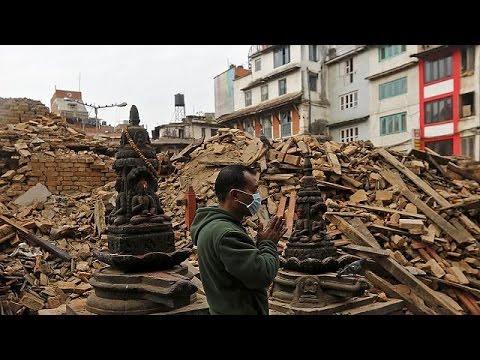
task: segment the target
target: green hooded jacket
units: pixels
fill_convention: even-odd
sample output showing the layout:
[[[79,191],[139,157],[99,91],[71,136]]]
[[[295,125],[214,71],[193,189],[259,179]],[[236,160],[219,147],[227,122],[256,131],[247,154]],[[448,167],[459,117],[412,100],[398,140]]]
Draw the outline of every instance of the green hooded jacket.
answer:
[[[193,243],[197,248],[200,275],[211,313],[215,315],[268,315],[268,302],[267,289],[276,275],[279,268],[279,258],[275,242],[268,240],[260,241],[256,245],[239,222],[228,212],[218,207],[205,207],[198,209],[191,227],[191,234]]]

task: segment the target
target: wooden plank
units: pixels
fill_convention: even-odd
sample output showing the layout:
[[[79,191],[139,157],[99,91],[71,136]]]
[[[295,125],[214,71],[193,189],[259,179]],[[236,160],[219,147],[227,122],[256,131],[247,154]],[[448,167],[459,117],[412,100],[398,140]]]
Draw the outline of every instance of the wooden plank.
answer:
[[[476,302],[471,297],[471,295],[461,290],[457,289],[452,289],[455,294],[460,300],[472,315],[480,315],[480,308]]]
[[[278,206],[276,215],[282,217],[284,217],[285,210],[287,201],[287,197],[286,196],[282,196],[281,198]]]
[[[172,156],[170,160],[172,163],[179,160],[182,161],[183,161],[188,159],[190,154],[203,143],[203,139],[201,142],[197,144],[195,143],[190,144],[176,155]]]
[[[342,190],[352,192],[352,193],[356,191],[356,190],[349,187],[344,186],[337,184],[325,181],[318,180],[317,182],[320,187],[326,187],[333,188],[338,190]]]
[[[366,205],[352,204],[348,203],[350,204],[348,206],[365,209],[373,211],[389,213],[395,214],[396,213],[406,217],[411,217],[419,219],[426,219],[426,216],[422,214],[417,214],[404,211],[401,211],[388,208],[373,206]]]
[[[270,174],[264,176],[263,179],[269,181],[287,181],[293,178],[295,176],[292,174]]]
[[[348,250],[365,253],[374,256],[388,257],[390,254],[388,251],[359,245],[349,244],[341,247],[344,250]]]
[[[294,190],[290,192],[289,204],[286,216],[286,225],[287,229],[286,236],[288,237],[291,235],[294,223],[295,210],[296,202],[297,195],[295,190]]]
[[[0,239],[0,244],[1,244],[6,241],[10,240],[11,238],[15,237],[16,233],[15,231],[1,238]]]
[[[402,230],[390,227],[379,225],[371,223],[371,224],[368,225],[369,228],[372,228],[381,232],[390,232],[401,235],[412,236],[409,232]]]
[[[468,209],[479,208],[480,206],[480,196],[476,195],[475,195],[462,200],[462,201],[450,205],[445,207],[440,208],[438,211],[443,211],[454,208],[463,208]]]
[[[383,279],[371,271],[367,270],[365,273],[365,277],[376,287],[386,293],[388,297],[404,300],[406,306],[413,314],[418,315],[436,315],[435,311],[434,311],[423,304],[414,301],[412,297],[406,294],[401,293],[397,291],[393,285],[387,281]]]
[[[331,148],[330,143],[326,142],[328,143],[325,143],[325,148],[327,153],[327,157],[332,168],[333,172],[339,175],[342,175],[341,167],[337,157]]]
[[[390,257],[385,258],[377,257],[375,261],[400,282],[407,286],[427,303],[435,306],[437,312],[444,314],[459,315],[462,313],[455,309],[443,299],[438,296],[435,292],[422,282],[396,261]],[[337,226],[340,230],[356,244],[366,246],[370,246],[379,249],[380,247],[373,236],[368,230],[361,220],[355,218],[351,220],[352,225],[347,222],[343,219],[337,216],[328,216],[328,219]]]
[[[412,203],[430,219],[449,235],[453,239],[459,244],[468,245],[468,240],[461,236],[459,231],[451,224],[442,217],[436,212],[427,205],[416,195],[407,188],[402,182],[398,180],[399,176],[389,171],[384,170],[380,173],[382,177],[386,180],[392,185],[397,186],[400,190],[402,195],[404,196]]]
[[[442,167],[435,159],[432,155],[433,154],[428,154],[428,159],[427,161],[435,167],[445,179],[448,179],[447,174],[447,173]]]
[[[391,299],[385,302],[378,302],[368,305],[366,305],[343,311],[336,314],[343,315],[386,315],[394,313],[401,311],[404,307],[404,301],[401,299]]]
[[[21,236],[26,240],[31,243],[42,248],[50,253],[55,255],[65,260],[70,260],[71,256],[68,253],[54,245],[37,237],[22,226],[17,225],[9,219],[2,215],[0,215],[0,219],[6,223],[10,224],[12,226],[17,229]]]
[[[267,170],[267,164],[266,157],[265,155],[261,157],[259,161],[260,167],[260,172],[262,173]]]
[[[437,163],[443,165],[447,165],[449,161],[450,163],[451,158],[444,157],[432,152],[427,152],[431,149],[426,148],[426,151],[422,151],[417,149],[412,149],[409,153],[420,159],[424,160],[429,161],[429,157],[432,157]]]
[[[467,241],[472,243],[476,242],[476,238],[472,235],[465,229],[457,218],[453,217],[450,219],[450,223],[457,229],[460,234],[459,236],[463,238]]]
[[[337,216],[348,217],[358,217],[369,218],[370,216],[370,215],[365,213],[361,213],[345,212],[327,212],[324,214],[339,215]]]
[[[466,179],[472,180],[475,181],[480,184],[480,178],[477,176],[471,173],[466,169],[458,166],[454,164],[451,162],[450,161],[447,165],[447,168],[452,171],[462,176]]]
[[[462,215],[458,216],[459,219],[468,230],[470,230],[474,232],[478,235],[480,235],[480,227],[464,214],[460,214]]]
[[[342,174],[341,177],[342,180],[358,189],[360,187],[364,184],[351,178],[344,174]]]
[[[380,148],[377,152],[388,162],[396,168],[401,172],[427,194],[433,198],[436,202],[442,206],[447,206],[451,204],[439,194],[425,182],[410,170],[404,165],[397,160],[394,156],[389,153],[386,149]]]

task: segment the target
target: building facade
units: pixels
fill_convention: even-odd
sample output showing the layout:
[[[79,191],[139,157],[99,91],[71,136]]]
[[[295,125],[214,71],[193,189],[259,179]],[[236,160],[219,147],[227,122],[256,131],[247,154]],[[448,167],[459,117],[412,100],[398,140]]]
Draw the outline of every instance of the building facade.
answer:
[[[79,91],[62,90],[56,89],[51,99],[51,112],[59,115],[63,117],[68,123],[74,124],[78,122],[83,123],[87,121],[88,117],[88,112],[83,104],[75,102],[76,101],[83,102],[82,97],[82,93]],[[65,99],[73,100],[74,101],[69,101]]]
[[[322,69],[322,62],[326,54],[326,45],[253,45],[250,50],[249,56],[250,72],[243,76],[234,79],[234,111],[217,117],[217,122],[223,126],[235,127],[248,132],[255,136],[259,136],[263,133],[267,138],[282,138],[305,133],[323,133],[327,121],[328,107],[325,89],[326,76]]]
[[[329,134],[334,141],[339,142],[346,142],[369,139],[370,90],[367,78],[369,74],[369,60],[368,47],[365,45],[334,45],[329,48],[325,63],[327,70],[327,94],[330,105],[329,109],[328,126]]]
[[[479,161],[479,135],[480,123],[478,113],[479,100],[478,95],[480,83],[479,75],[478,46],[440,45],[417,45],[418,52],[414,55],[418,60],[420,99],[420,134],[422,147],[427,147],[443,155],[465,155]]]

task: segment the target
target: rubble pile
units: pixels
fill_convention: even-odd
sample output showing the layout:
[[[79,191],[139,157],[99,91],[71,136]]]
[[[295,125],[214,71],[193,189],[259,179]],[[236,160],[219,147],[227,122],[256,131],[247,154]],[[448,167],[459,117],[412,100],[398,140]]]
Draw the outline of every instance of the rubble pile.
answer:
[[[71,311],[81,312],[87,297],[92,289],[88,280],[94,271],[106,266],[92,257],[93,249],[107,249],[107,239],[101,235],[105,228],[105,221],[102,216],[106,208],[113,208],[114,197],[113,182],[90,193],[79,193],[73,196],[51,195],[44,186],[43,193],[39,195],[38,185],[30,190],[35,189],[37,193],[26,199],[19,196],[21,206],[11,202],[8,207],[0,203],[0,249],[0,314],[36,313],[44,309],[56,309],[60,306],[66,306]]]
[[[339,250],[353,254],[370,257],[380,263],[379,257],[387,257],[396,263],[396,271],[376,268],[369,278],[381,292],[406,300],[410,313],[430,313],[429,308],[435,308],[435,301],[449,304],[450,313],[480,313],[478,302],[480,298],[480,228],[477,221],[480,208],[479,165],[466,158],[440,156],[427,148],[427,152],[413,150],[408,155],[376,148],[368,141],[340,144],[331,142],[319,143],[314,136],[297,136],[271,143],[271,148],[239,129],[220,129],[217,135],[201,144],[185,149],[175,160],[176,172],[160,185],[165,211],[173,218],[178,241],[187,246],[191,245],[185,221],[185,193],[190,185],[196,193],[198,207],[216,204],[216,200],[213,187],[216,177],[222,166],[234,163],[242,163],[256,166],[259,179],[259,191],[265,200],[258,214],[246,221],[247,232],[254,237],[258,221],[266,223],[271,215],[281,214],[286,217],[290,233],[294,220],[294,201],[299,185],[305,156],[310,154],[314,172],[328,207],[326,218],[330,221],[329,230]],[[361,234],[353,224],[358,220],[362,221],[368,234]],[[419,296],[421,284],[429,286],[428,296]],[[280,242],[280,252],[286,243]]]
[[[0,125],[11,123],[9,124],[19,123],[34,119],[38,116],[46,116],[50,114],[49,109],[39,101],[33,100],[26,98],[0,98]]]

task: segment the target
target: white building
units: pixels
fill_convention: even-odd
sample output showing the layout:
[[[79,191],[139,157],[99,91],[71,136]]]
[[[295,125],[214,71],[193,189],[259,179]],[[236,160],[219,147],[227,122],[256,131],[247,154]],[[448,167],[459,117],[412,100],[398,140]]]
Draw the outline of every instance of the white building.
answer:
[[[234,111],[229,114],[225,114],[217,118],[217,122],[232,127],[243,129],[258,137],[262,132],[269,138],[287,137],[293,135],[309,132],[318,134],[323,132],[327,120],[328,110],[324,83],[326,79],[325,74],[321,74],[322,62],[326,54],[326,45],[253,45],[249,54],[250,72],[244,76],[236,78],[234,82]]]
[[[419,96],[419,82],[417,60],[410,56],[417,51],[416,45],[380,45],[370,47],[368,51],[369,59],[369,75],[370,101],[369,138],[376,147],[388,147],[400,151],[407,151],[414,146],[413,133],[420,129]]]
[[[325,64],[327,68],[328,85],[327,88],[328,99],[330,103],[328,123],[329,134],[334,141],[341,142],[345,142],[369,139],[370,90],[367,78],[369,74],[369,60],[368,47],[365,45],[334,45],[329,49]]]

